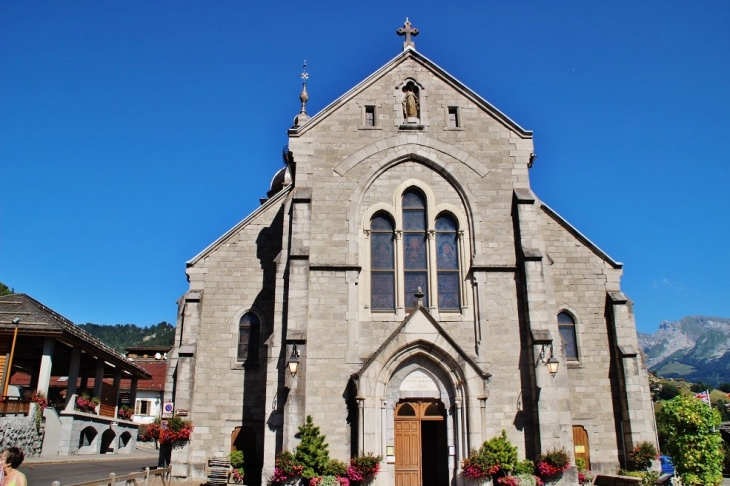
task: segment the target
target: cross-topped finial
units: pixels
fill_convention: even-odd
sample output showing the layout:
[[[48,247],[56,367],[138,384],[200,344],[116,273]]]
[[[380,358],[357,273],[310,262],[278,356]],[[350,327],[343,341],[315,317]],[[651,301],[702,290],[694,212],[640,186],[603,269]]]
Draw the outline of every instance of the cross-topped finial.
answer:
[[[403,51],[409,47],[415,49],[415,44],[410,37],[418,36],[419,30],[411,27],[411,23],[407,17],[403,26],[396,31],[399,36],[405,36],[405,41],[403,45]]]
[[[308,94],[306,88],[307,81],[309,77],[309,75],[306,70],[306,60],[304,60],[303,65],[303,71],[300,76],[303,81],[302,90],[299,97],[301,104],[301,109],[299,114],[295,117],[294,122],[294,127],[300,126],[310,118],[306,111],[306,104],[308,100]]]
[[[307,79],[308,79],[309,75],[306,71],[306,64],[307,66],[306,60],[304,60],[303,65],[303,71],[301,75],[301,79],[306,83]]]

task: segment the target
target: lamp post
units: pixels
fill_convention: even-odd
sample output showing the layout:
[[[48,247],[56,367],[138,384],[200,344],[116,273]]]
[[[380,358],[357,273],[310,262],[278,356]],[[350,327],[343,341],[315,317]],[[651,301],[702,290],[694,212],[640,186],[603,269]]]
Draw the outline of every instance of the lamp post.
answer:
[[[299,352],[295,343],[292,349],[292,353],[289,359],[288,368],[293,378],[296,374],[299,366]]]
[[[14,352],[16,344],[19,325],[20,321],[20,317],[15,317],[12,321],[12,323],[15,327],[9,360],[7,367],[7,372],[5,377],[4,382],[2,397],[6,397],[10,381],[12,369],[12,364],[14,356]]]

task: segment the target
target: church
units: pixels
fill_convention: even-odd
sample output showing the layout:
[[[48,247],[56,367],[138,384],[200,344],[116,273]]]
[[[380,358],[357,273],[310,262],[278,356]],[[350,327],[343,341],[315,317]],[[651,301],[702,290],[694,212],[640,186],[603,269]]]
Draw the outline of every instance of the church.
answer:
[[[547,205],[530,189],[530,169],[535,159],[532,134],[414,48],[417,31],[408,21],[397,32],[404,37],[403,51],[314,116],[307,114],[306,70],[302,76],[301,109],[289,131],[283,162],[259,208],[187,262],[188,291],[179,300],[175,346],[169,355],[164,403],[195,426],[190,440],[172,449],[173,477],[205,478],[207,461],[242,449],[246,459],[246,484],[264,484],[273,474],[276,452],[296,449],[298,428],[310,414],[328,440],[330,457],[345,461],[363,452],[383,456],[376,485],[440,486],[462,484],[461,461],[486,440],[505,432],[523,460],[563,446],[573,458],[583,457],[594,473],[615,473],[638,441],[657,442],[646,369],[639,351],[631,300],[621,291],[622,266]],[[561,484],[578,484],[574,468],[565,473]]]

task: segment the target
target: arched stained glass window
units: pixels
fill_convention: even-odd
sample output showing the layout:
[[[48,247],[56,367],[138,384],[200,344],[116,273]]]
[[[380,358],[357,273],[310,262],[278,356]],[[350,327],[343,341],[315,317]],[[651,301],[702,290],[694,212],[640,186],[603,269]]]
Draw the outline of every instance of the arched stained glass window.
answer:
[[[436,232],[437,270],[438,294],[438,306],[440,310],[460,310],[458,247],[458,228],[455,219],[449,215],[442,215],[437,218],[435,226]]]
[[[566,312],[562,312],[558,314],[558,321],[559,331],[563,348],[565,349],[566,357],[569,360],[578,360],[577,342],[576,339],[575,322],[572,316]]]
[[[259,338],[260,330],[260,320],[256,314],[248,312],[240,319],[239,326],[238,349],[238,361],[246,361],[253,362],[258,361]]]
[[[378,214],[371,221],[371,295],[371,306],[373,310],[387,310],[391,311],[395,309],[394,248],[394,226],[392,221],[386,214]]]
[[[428,308],[428,275],[427,254],[426,221],[425,199],[421,193],[413,189],[409,189],[402,196],[403,224],[404,270],[405,304],[407,311],[413,310],[417,305],[415,294],[420,286],[424,294],[423,305]]]

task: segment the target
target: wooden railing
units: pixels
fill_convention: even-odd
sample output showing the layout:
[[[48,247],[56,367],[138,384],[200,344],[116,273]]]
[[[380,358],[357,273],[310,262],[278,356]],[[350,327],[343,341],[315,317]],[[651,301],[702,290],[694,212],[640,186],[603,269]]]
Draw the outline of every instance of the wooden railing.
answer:
[[[0,399],[0,416],[9,415],[28,415],[30,408],[30,401],[26,399],[22,399],[18,397],[2,396]]]
[[[117,476],[112,472],[109,477],[110,478],[75,484],[70,486],[113,486],[118,485],[151,486],[159,481],[164,486],[169,486],[170,478],[171,466],[163,468],[159,468],[152,470],[148,467],[143,471],[122,476]],[[60,481],[54,481],[51,486],[60,486]]]

